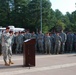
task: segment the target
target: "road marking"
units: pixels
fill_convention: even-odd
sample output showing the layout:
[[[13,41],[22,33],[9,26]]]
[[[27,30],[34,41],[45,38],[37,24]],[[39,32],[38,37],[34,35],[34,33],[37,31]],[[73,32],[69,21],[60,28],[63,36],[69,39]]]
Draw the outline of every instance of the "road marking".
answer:
[[[1,73],[0,71],[0,75],[9,75],[7,74],[11,75],[22,74],[26,73],[30,73],[37,72],[50,70],[57,69],[66,68],[76,66],[76,63],[68,63],[70,64],[66,64],[56,65],[44,67],[40,67],[36,68],[35,67],[31,69],[25,69],[25,68],[15,71],[3,72]]]

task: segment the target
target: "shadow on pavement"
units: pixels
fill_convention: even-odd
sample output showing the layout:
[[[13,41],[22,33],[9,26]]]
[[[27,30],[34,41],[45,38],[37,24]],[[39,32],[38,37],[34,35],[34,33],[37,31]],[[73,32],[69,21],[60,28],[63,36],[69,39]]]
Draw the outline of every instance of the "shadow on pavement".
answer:
[[[6,69],[17,68],[21,68],[22,67],[23,69],[23,65],[16,65],[10,66],[6,66],[2,64],[0,64],[0,69]]]

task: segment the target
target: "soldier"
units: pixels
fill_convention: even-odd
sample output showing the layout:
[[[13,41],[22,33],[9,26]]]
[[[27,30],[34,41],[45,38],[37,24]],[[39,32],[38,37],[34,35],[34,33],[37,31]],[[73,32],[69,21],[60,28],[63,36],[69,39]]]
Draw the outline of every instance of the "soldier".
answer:
[[[31,35],[32,40],[33,39],[36,39],[37,36],[36,35],[34,31],[33,31]]]
[[[11,44],[10,47],[10,48],[12,52],[14,41],[14,36],[13,31],[8,32],[11,34],[10,39]]]
[[[76,32],[75,32],[73,37],[74,47],[75,53],[76,51]]]
[[[25,40],[27,39],[31,39],[31,32],[30,34],[29,30],[27,30],[24,36]]]
[[[0,33],[0,56],[2,53],[2,51],[1,46],[2,48],[1,43],[1,39],[2,33]]]
[[[24,36],[25,32],[26,31],[22,31],[21,34],[23,39],[22,42],[23,40],[22,45],[22,49],[21,47],[22,50],[22,54],[23,52],[23,44],[25,40]]]
[[[64,53],[65,44],[67,37],[65,33],[64,34],[63,29],[60,34],[61,38],[62,38],[61,45],[61,49],[60,53]]]
[[[47,55],[49,53],[50,55],[51,51],[51,42],[49,33],[46,33],[44,38],[45,44],[45,51]]]
[[[54,52],[55,54],[59,54],[61,45],[61,40],[62,42],[61,35],[60,37],[59,32],[56,33],[55,41],[55,45]]]
[[[37,39],[39,52],[44,53],[44,47],[43,49],[44,43],[43,45],[44,41],[44,35],[40,30],[37,36]]]
[[[51,40],[50,38],[51,42],[51,53],[54,54],[55,42],[56,33],[54,32],[52,33],[50,33]]]
[[[73,34],[70,32],[68,32],[67,35],[67,50],[68,52],[72,52],[73,44]]]
[[[36,40],[35,49],[37,53],[37,36],[34,31],[31,33],[31,39],[35,39]]]
[[[22,31],[21,34],[23,37],[23,41],[25,41],[24,34],[25,36],[25,31]]]
[[[18,36],[16,38],[16,44],[17,42],[16,50],[16,54],[17,52],[21,53],[22,51],[22,47],[24,39],[23,40],[23,35],[19,32]]]
[[[11,35],[9,32],[10,28],[8,27],[6,27],[6,31],[4,33],[3,31],[2,38],[2,48],[3,58],[6,66],[10,66],[10,64],[14,64],[11,60],[12,53],[11,49],[10,45],[11,47],[11,37],[10,39]],[[9,65],[7,62],[7,55],[8,57],[9,61]]]
[[[13,52],[16,53],[17,51],[16,50],[17,44],[16,39],[18,35],[18,32],[15,32],[14,35],[14,41],[13,48]]]

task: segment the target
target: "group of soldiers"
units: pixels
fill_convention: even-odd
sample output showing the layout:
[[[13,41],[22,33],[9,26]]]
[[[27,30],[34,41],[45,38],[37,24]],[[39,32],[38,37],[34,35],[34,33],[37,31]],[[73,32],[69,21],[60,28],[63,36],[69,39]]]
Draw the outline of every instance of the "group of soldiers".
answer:
[[[16,53],[21,53],[23,51],[22,48],[24,40],[31,39],[36,39],[36,43],[35,46],[37,54],[38,53],[40,53],[45,54],[43,53],[50,54],[62,54],[66,52],[70,53],[74,51],[75,53],[76,51],[76,33],[69,32],[65,33],[64,34],[63,30],[60,32],[52,32],[54,33],[48,32],[44,34],[40,31],[36,34],[35,33],[35,32],[30,33],[28,29],[27,31],[19,33],[19,32],[16,33],[15,38],[16,42],[15,40],[16,49],[15,47]]]
[[[25,40],[30,39],[36,39],[36,41],[35,48],[37,53],[48,54],[62,54],[66,52],[70,53],[74,51],[75,53],[76,51],[76,33],[69,32],[65,33],[64,33],[62,29],[60,32],[48,32],[44,34],[40,31],[36,34],[35,34],[34,30],[31,34],[29,30],[24,31],[20,32],[20,31],[14,33],[12,30],[11,32],[9,27],[6,27],[6,31],[5,29],[1,34],[0,32],[0,49],[1,47],[0,52],[0,54],[3,54],[3,59],[5,63],[6,66],[10,66],[10,64],[15,64],[11,61],[12,53],[13,52],[17,53],[15,54],[22,53],[23,51],[23,44]],[[9,63],[7,63],[7,56],[9,60]]]
[[[20,53],[24,52],[23,51],[23,42],[28,39],[36,39],[36,45],[35,43],[36,52],[39,53],[54,54],[58,54],[62,53],[69,52],[69,53],[75,51],[76,53],[76,33],[68,32],[67,33],[67,34],[63,32],[63,30],[60,32],[51,32],[53,33],[49,32],[48,32],[44,34],[40,31],[36,34],[35,34],[34,30],[31,34],[29,30],[25,30],[27,31],[17,32],[13,33],[13,31],[8,32],[13,36],[10,37],[11,41],[11,47],[13,52],[17,54]]]
[[[36,41],[37,45],[36,43],[37,51],[37,52],[49,54],[60,54],[67,53],[76,52],[76,34],[71,32],[64,33],[62,29],[60,32],[52,32],[54,33],[49,32],[45,34],[41,33],[38,33],[37,38],[36,37],[37,43]]]

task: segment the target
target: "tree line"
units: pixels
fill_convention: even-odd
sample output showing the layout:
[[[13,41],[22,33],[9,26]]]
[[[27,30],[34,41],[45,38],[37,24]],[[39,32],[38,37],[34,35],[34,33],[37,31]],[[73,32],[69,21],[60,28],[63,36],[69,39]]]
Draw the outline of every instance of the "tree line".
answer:
[[[39,19],[41,19],[40,14],[41,12],[40,11],[41,7],[40,9],[40,4],[41,0],[0,0],[0,26],[4,26],[3,27],[10,25],[14,25],[16,27],[24,27],[26,29],[30,29],[32,31],[38,31],[40,28],[40,24],[41,20]],[[62,12],[57,9],[55,11],[51,8],[52,4],[50,1],[51,0],[42,0],[42,30],[44,33],[50,31],[54,29],[59,30],[64,29],[65,31],[69,31],[76,32],[76,11],[74,11],[71,13],[67,12],[64,16],[64,14],[62,14]]]

